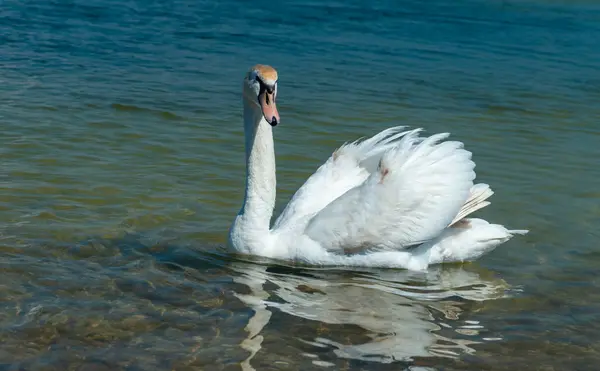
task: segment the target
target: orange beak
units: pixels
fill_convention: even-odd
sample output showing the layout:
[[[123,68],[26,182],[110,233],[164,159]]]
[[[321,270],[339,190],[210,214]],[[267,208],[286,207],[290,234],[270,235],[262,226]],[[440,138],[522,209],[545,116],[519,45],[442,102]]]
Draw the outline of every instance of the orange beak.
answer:
[[[276,126],[280,121],[279,113],[278,113],[276,105],[274,98],[274,92],[269,93],[267,90],[263,90],[258,97],[265,120],[272,126]]]

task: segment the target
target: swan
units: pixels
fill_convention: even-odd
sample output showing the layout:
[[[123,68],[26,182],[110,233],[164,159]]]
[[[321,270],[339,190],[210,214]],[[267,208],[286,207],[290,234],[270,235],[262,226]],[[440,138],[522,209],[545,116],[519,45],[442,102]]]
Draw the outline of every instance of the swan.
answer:
[[[276,104],[278,91],[278,73],[272,66],[258,64],[249,69],[243,80],[243,111],[245,136],[246,180],[243,205],[231,224],[227,243],[236,253],[317,266],[360,266],[425,270],[431,264],[473,261],[517,235],[525,235],[529,230],[509,230],[503,226],[467,216],[490,204],[487,200],[493,193],[488,184],[474,184],[475,164],[461,142],[445,140],[450,134],[441,133],[421,138],[422,129],[405,130],[404,126],[391,127],[375,135],[341,145],[299,188],[271,227],[271,223],[276,197],[276,169],[274,149],[273,128],[281,122]]]

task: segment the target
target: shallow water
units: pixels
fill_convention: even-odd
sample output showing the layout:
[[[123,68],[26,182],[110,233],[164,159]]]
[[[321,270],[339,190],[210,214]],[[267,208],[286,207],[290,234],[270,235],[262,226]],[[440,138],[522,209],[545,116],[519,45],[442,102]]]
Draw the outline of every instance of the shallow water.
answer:
[[[293,370],[316,369],[371,370],[435,370],[596,369],[600,356],[599,235],[596,228],[600,215],[600,125],[600,5],[590,1],[435,1],[317,2],[294,0],[285,3],[226,1],[116,1],[29,2],[9,0],[0,9],[0,271],[0,370]],[[239,259],[222,251],[230,221],[241,205],[244,174],[240,92],[242,75],[254,63],[270,63],[280,71],[279,104],[282,124],[276,128],[279,210],[308,175],[341,143],[399,124],[423,127],[430,133],[448,131],[474,153],[479,181],[491,184],[497,194],[479,216],[515,228],[531,229],[530,235],[515,238],[475,263],[433,267],[428,271],[302,269]]]

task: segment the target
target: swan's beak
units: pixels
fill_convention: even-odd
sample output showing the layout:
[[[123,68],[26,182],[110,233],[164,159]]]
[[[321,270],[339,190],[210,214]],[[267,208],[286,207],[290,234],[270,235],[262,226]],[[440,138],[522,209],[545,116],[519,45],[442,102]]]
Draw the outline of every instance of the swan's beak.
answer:
[[[274,98],[274,91],[269,92],[265,89],[260,93],[258,98],[261,106],[262,112],[266,121],[273,127],[277,125],[280,121],[279,113],[278,113],[276,105]]]

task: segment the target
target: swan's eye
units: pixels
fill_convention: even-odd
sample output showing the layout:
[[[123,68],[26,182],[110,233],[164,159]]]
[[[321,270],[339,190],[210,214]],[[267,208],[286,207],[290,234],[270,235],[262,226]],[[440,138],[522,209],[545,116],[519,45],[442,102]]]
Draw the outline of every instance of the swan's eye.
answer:
[[[262,80],[260,77],[256,76],[256,82],[258,82],[260,87],[260,92],[265,91],[269,94],[273,94],[273,93],[275,90],[275,85],[268,85],[262,81]]]

